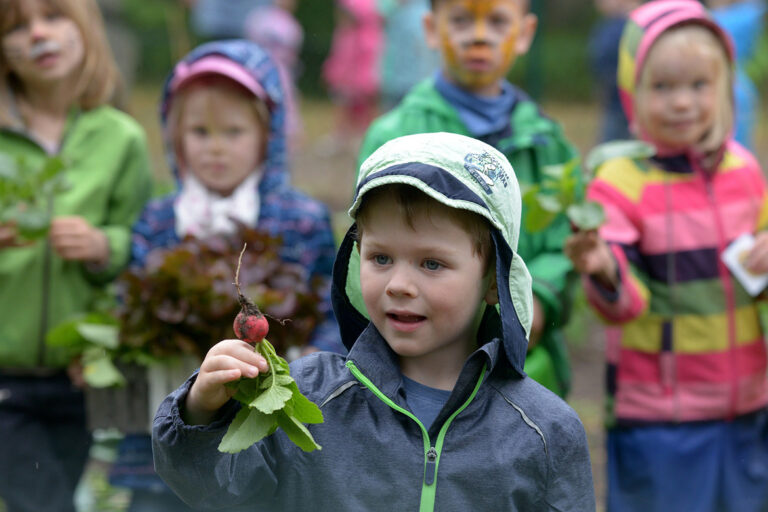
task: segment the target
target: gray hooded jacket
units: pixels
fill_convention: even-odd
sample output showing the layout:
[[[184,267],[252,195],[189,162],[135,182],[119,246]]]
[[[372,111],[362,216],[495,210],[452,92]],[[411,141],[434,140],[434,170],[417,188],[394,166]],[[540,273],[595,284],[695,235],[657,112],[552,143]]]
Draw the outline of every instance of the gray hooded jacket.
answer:
[[[323,450],[304,453],[280,430],[250,448],[234,455],[217,452],[217,447],[238,406],[234,403],[224,407],[220,419],[207,426],[187,426],[178,413],[194,377],[163,401],[154,421],[153,438],[156,470],[183,499],[194,506],[213,508],[243,504],[256,511],[565,511],[584,512],[596,510],[590,463],[584,428],[574,411],[554,394],[524,375],[523,366],[531,313],[531,283],[525,264],[515,253],[520,220],[520,193],[512,168],[501,154],[484,143],[457,134],[417,134],[390,141],[370,156],[362,166],[355,200],[349,213],[354,217],[363,195],[375,187],[390,183],[409,183],[450,207],[467,209],[485,217],[493,227],[500,306],[487,308],[478,335],[478,349],[467,359],[452,394],[430,428],[426,428],[408,409],[396,356],[361,309],[356,283],[354,237],[350,229],[339,250],[334,271],[334,307],[349,354],[318,353],[292,362],[291,373],[303,393],[322,408],[325,423],[307,426]]]

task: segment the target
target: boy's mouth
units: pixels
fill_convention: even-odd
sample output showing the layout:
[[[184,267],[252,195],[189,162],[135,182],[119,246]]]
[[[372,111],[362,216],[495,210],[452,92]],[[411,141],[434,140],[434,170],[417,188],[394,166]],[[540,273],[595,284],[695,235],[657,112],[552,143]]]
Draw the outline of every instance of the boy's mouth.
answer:
[[[388,312],[386,316],[391,328],[398,332],[405,333],[413,332],[419,329],[426,317],[419,315],[407,313],[392,312]]]

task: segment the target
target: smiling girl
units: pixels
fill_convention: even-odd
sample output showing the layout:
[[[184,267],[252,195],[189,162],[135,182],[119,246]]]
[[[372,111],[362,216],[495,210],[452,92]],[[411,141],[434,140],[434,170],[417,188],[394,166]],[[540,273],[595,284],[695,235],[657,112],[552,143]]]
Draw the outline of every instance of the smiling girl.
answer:
[[[87,457],[90,436],[85,427],[84,397],[66,375],[69,353],[45,346],[47,330],[78,313],[92,310],[97,294],[125,267],[130,255],[130,228],[150,194],[151,179],[143,130],[133,119],[109,106],[119,78],[104,35],[100,14],[94,0],[0,0],[0,154],[14,160],[23,160],[27,168],[39,167],[48,156],[59,156],[65,163],[69,188],[50,201],[51,223],[47,237],[33,242],[20,240],[15,225],[0,218],[0,439],[0,496],[10,511],[73,511],[72,496]]]
[[[647,3],[632,12],[623,35],[618,76],[623,105],[635,136],[655,146],[653,158],[627,156],[609,159],[599,167],[587,195],[604,205],[608,219],[598,232],[578,232],[567,241],[565,251],[582,275],[588,300],[605,322],[619,327],[609,331],[607,348],[608,426],[608,510],[648,512],[676,510],[757,512],[768,509],[768,393],[766,349],[755,300],[720,261],[724,249],[743,233],[755,234],[756,243],[744,261],[748,269],[759,274],[768,271],[768,197],[764,176],[754,156],[731,138],[733,119],[731,82],[732,54],[730,40],[698,2],[691,0],[666,0]]]

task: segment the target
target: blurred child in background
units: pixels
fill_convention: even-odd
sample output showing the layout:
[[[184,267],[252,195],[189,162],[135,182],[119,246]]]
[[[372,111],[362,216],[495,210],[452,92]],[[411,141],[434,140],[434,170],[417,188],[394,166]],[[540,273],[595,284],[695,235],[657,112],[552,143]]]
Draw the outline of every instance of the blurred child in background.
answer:
[[[324,142],[333,153],[357,144],[378,110],[380,78],[380,62],[382,46],[382,22],[377,10],[376,0],[336,0],[336,22],[330,52],[323,66],[323,75],[336,109],[334,131]]]
[[[756,243],[744,262],[750,272],[768,273],[768,193],[762,170],[754,157],[731,137],[732,125],[731,74],[733,55],[730,40],[701,4],[693,0],[659,1],[647,3],[631,13],[622,39],[618,78],[622,100],[634,134],[655,147],[655,157],[629,155],[609,159],[599,167],[587,195],[604,206],[608,219],[598,232],[576,232],[566,244],[566,252],[581,273],[589,302],[607,323],[620,327],[610,332],[607,345],[608,431],[607,441],[608,507],[610,511],[665,512],[670,510],[755,512],[768,510],[768,393],[766,347],[755,300],[720,260],[725,248],[743,233],[755,234]]]
[[[735,126],[734,138],[750,150],[754,149],[754,133],[757,123],[757,117],[760,110],[760,96],[752,80],[746,71],[746,65],[754,58],[758,48],[758,44],[765,31],[765,17],[768,6],[764,0],[707,0],[706,4],[710,7],[714,19],[732,38],[735,50],[735,63],[734,88],[735,110],[734,114]]]
[[[150,195],[151,178],[144,132],[133,119],[109,106],[120,79],[105,37],[101,15],[94,0],[0,0],[0,33],[3,41],[0,53],[0,155],[23,162],[22,168],[41,166],[48,156],[62,157],[70,187],[50,200],[51,225],[46,237],[24,242],[14,224],[0,221],[0,467],[0,497],[10,512],[74,512],[73,494],[87,460],[91,437],[87,430],[83,393],[72,384],[66,370],[71,355],[65,350],[45,346],[46,331],[77,314],[92,310],[95,299],[130,260],[130,228]]]
[[[379,11],[384,22],[384,40],[381,63],[380,104],[383,111],[387,111],[396,106],[414,85],[434,73],[439,68],[439,53],[427,45],[424,33],[423,22],[424,15],[429,11],[429,0],[377,0]]]
[[[530,11],[528,0],[433,0],[425,21],[425,33],[429,45],[441,53],[441,69],[432,77],[417,84],[397,107],[375,121],[367,132],[359,157],[359,164],[384,142],[405,134],[446,131],[474,137],[499,149],[510,161],[521,184],[534,184],[541,181],[544,167],[578,163],[578,153],[565,137],[559,124],[541,113],[537,104],[522,90],[505,79],[517,57],[526,54],[533,40],[538,20]],[[561,214],[546,230],[534,233],[527,230],[523,221],[519,249],[533,276],[534,312],[526,371],[532,378],[562,396],[566,396],[570,383],[570,366],[561,329],[567,322],[575,281],[570,262],[562,253],[563,242],[570,233],[569,220]]]
[[[591,66],[595,77],[599,102],[602,109],[602,113],[599,142],[603,142],[619,139],[631,139],[626,116],[622,108],[616,81],[619,42],[629,12],[641,4],[641,0],[595,0],[595,5],[602,18],[591,30],[588,48]]]
[[[296,81],[300,71],[300,62],[299,58],[304,36],[303,28],[294,15],[298,0],[273,0],[270,4],[265,5],[255,8],[249,15],[245,23],[246,37],[255,42],[270,53],[280,73],[285,93],[284,104],[286,116],[286,132],[290,147],[294,149],[300,144],[303,130],[298,101],[299,97]]]
[[[290,187],[287,173],[282,83],[276,65],[264,50],[245,39],[206,43],[195,49],[176,66],[166,82],[161,112],[168,151],[180,187],[178,192],[150,201],[133,230],[133,264],[144,265],[151,251],[172,247],[188,234],[199,239],[235,232],[235,221],[283,237],[282,259],[303,265],[310,279],[321,278],[325,320],[313,333],[310,350],[344,351],[330,304],[330,280],[335,248],[327,207]],[[142,512],[162,504],[165,510],[191,510],[166,487],[153,470],[150,435],[146,434],[128,435],[120,446],[120,455],[111,475],[112,483],[134,489],[130,512]]]

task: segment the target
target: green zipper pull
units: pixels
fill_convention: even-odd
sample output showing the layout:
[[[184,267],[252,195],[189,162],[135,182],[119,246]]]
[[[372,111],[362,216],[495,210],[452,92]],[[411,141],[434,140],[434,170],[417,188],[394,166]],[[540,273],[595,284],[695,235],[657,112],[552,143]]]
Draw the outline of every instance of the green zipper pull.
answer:
[[[434,485],[437,455],[436,449],[431,446],[426,455],[425,472],[424,480],[426,485]]]

